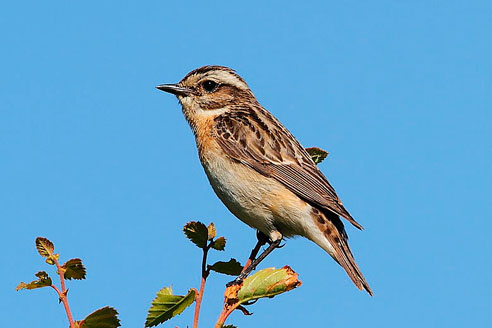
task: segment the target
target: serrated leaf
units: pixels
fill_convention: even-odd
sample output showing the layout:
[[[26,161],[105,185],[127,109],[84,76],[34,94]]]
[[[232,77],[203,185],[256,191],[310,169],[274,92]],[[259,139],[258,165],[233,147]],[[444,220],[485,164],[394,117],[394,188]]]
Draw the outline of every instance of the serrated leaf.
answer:
[[[150,327],[155,326],[168,320],[175,316],[180,314],[195,301],[195,289],[190,289],[187,295],[183,296],[173,295],[171,287],[165,287],[158,292],[156,298],[152,301],[152,305],[148,312],[145,324],[145,327]]]
[[[54,246],[52,242],[46,238],[42,237],[37,237],[35,242],[36,246],[36,248],[41,256],[47,258],[53,255],[54,250]]]
[[[306,150],[309,154],[315,163],[315,164],[319,164],[320,163],[327,157],[329,153],[324,150],[317,147],[313,147],[309,148],[306,148]]]
[[[198,221],[192,221],[190,222],[189,222],[185,225],[183,230],[187,238],[191,240],[194,244],[201,248],[205,248],[207,244],[208,236],[208,230],[206,226],[202,223]]]
[[[90,314],[83,320],[77,322],[80,328],[115,328],[121,326],[120,321],[117,316],[118,312],[113,308],[108,306],[97,310]]]
[[[237,299],[240,304],[253,300],[266,297],[271,297],[291,290],[301,285],[301,283],[298,279],[298,275],[288,266],[285,266],[280,269],[269,268],[259,271],[253,275],[245,279],[237,294]]]
[[[211,247],[214,249],[221,251],[225,250],[226,240],[224,237],[219,237],[212,243]]]
[[[64,273],[64,278],[69,280],[74,279],[80,280],[85,279],[86,274],[86,270],[80,258],[74,258],[76,259],[71,259],[64,263],[62,266],[65,272]]]
[[[40,288],[50,286],[52,285],[52,281],[48,274],[44,271],[40,271],[35,274],[35,276],[39,278],[38,279],[27,284],[23,282],[19,283],[19,284],[16,288],[17,292],[18,291],[22,289],[28,289],[28,290]]]
[[[209,265],[209,269],[215,271],[219,273],[235,276],[239,275],[242,271],[243,267],[238,261],[232,258],[227,262],[219,261],[210,266]]]
[[[217,233],[216,230],[214,223],[210,223],[207,229],[208,231],[208,240],[213,240],[216,236]]]

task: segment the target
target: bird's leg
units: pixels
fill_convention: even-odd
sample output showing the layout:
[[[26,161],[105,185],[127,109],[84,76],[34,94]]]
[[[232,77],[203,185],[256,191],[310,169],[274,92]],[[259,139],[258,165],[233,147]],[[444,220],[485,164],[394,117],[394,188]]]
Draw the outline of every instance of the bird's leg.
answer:
[[[256,259],[252,260],[250,265],[245,269],[243,269],[243,270],[239,276],[233,281],[227,284],[228,287],[234,285],[242,283],[243,280],[255,269],[257,265],[271,253],[274,249],[278,248],[282,240],[281,238],[270,243],[270,244],[267,249],[262,252]]]
[[[256,258],[257,255],[262,246],[266,244],[269,240],[267,236],[260,231],[258,230],[256,236],[257,234],[257,243],[251,252],[251,253],[246,263],[243,268],[242,272],[244,272],[251,264]]]

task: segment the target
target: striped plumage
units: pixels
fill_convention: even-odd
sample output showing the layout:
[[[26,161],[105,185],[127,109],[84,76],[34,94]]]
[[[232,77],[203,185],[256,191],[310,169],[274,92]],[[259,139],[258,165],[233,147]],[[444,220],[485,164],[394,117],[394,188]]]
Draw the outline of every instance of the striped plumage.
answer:
[[[340,217],[344,218],[356,227],[362,229],[361,225],[355,221],[345,208],[333,188],[306,151],[289,131],[270,113],[260,105],[244,80],[231,69],[220,66],[205,66],[190,72],[176,85],[160,85],[159,89],[176,94],[182,106],[183,112],[195,135],[200,159],[214,191],[232,213],[244,222],[268,236],[273,241],[283,237],[299,235],[308,238],[324,249],[341,265],[358,288],[363,289],[372,295],[371,290],[359,269],[349,248],[347,235]]]

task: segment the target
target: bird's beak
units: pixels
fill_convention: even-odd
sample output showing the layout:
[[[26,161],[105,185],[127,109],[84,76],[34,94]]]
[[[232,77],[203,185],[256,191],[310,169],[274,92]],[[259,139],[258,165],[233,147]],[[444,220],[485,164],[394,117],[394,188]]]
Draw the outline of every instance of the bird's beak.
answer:
[[[194,93],[192,89],[180,86],[177,84],[163,84],[156,86],[157,89],[179,96],[188,96]]]

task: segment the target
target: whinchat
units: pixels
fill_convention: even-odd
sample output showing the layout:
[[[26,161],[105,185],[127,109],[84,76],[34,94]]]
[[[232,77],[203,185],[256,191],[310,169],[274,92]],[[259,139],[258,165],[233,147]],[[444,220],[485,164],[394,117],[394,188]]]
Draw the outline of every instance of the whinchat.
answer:
[[[162,84],[156,88],[176,95],[182,106],[182,110],[195,136],[199,157],[213,190],[229,210],[243,222],[262,233],[278,244],[283,237],[303,236],[314,242],[332,256],[335,261],[340,264],[357,287],[373,294],[355,261],[348,244],[348,238],[340,216],[361,230],[361,225],[355,221],[342,204],[334,189],[306,151],[297,140],[271,113],[261,106],[244,80],[232,69],[221,66],[205,66],[188,73],[178,84]]]

